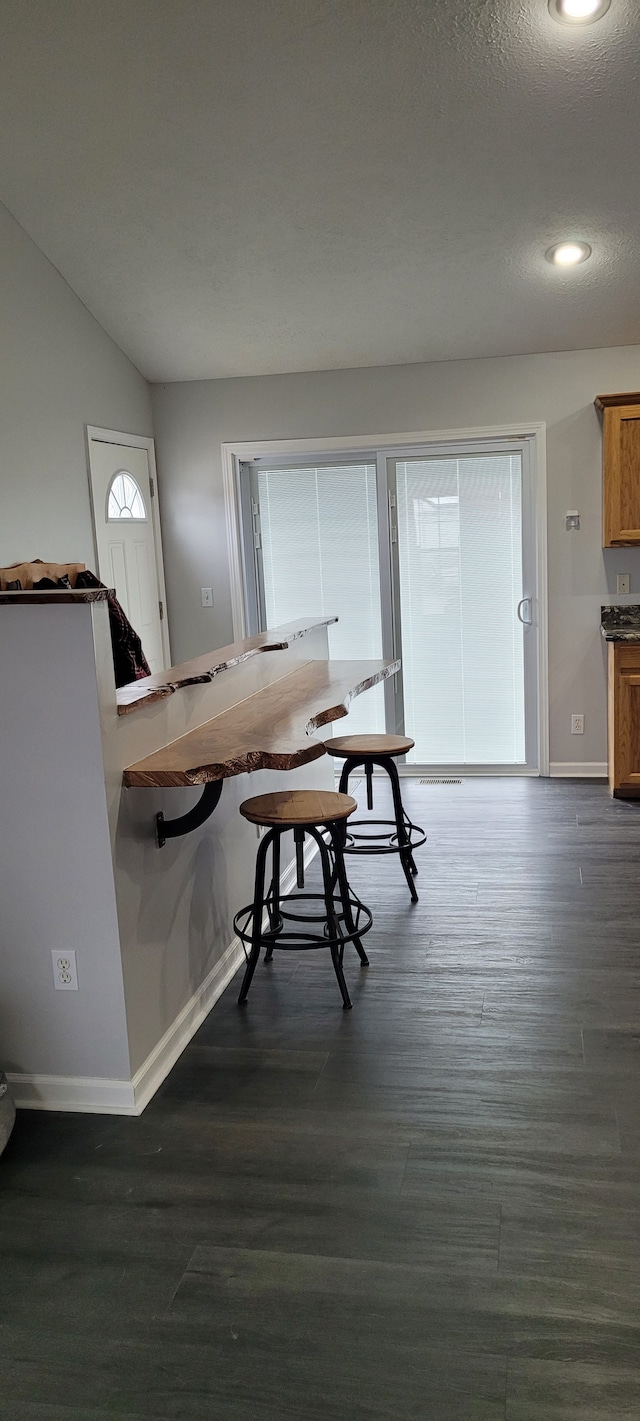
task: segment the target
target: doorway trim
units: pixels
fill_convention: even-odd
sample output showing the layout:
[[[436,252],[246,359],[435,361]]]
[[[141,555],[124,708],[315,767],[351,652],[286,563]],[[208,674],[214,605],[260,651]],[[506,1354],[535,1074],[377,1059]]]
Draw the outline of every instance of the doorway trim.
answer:
[[[343,454],[351,454],[374,449],[383,452],[421,445],[504,439],[525,439],[530,441],[534,468],[536,566],[538,615],[538,774],[543,777],[549,776],[548,591],[547,574],[547,507],[546,422],[526,421],[508,425],[352,436],[277,440],[227,441],[221,445],[222,466],[234,640],[246,637],[245,580],[239,478],[239,464],[262,458]]]
[[[123,432],[86,425],[85,434],[87,469],[94,550],[97,565],[98,554],[96,536],[96,511],[94,506],[90,459],[91,441],[126,446],[147,450],[150,476],[152,483],[151,512],[156,570],[159,592],[163,610],[160,626],[163,652],[166,668],[171,667],[171,654],[160,515],[159,500],[159,490],[155,452],[155,442],[152,436],[133,435]]]

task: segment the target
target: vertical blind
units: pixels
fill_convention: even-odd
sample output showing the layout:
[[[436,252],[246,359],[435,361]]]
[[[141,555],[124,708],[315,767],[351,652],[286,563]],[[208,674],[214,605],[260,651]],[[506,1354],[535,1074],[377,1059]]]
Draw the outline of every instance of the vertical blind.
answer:
[[[523,630],[515,612],[522,593],[522,460],[520,454],[501,453],[397,461],[398,533],[406,731],[417,742],[410,759],[425,764],[517,764],[525,761]]]
[[[266,624],[271,627],[305,615],[336,614],[340,620],[328,630],[331,658],[348,659],[379,658],[382,654],[380,583],[375,463],[358,463],[346,465],[259,469],[258,482]],[[344,733],[384,730],[384,708],[382,688],[375,688],[354,701]]]

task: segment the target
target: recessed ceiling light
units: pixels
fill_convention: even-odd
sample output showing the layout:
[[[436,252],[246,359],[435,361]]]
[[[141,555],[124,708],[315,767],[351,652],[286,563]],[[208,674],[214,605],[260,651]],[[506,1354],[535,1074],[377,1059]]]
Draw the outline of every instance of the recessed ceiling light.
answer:
[[[592,255],[592,249],[586,242],[578,241],[568,241],[551,246],[545,254],[547,261],[553,264],[564,267],[577,265],[587,260]]]
[[[608,11],[610,4],[610,0],[549,0],[549,9],[552,17],[561,23],[570,24],[590,24],[600,19]]]

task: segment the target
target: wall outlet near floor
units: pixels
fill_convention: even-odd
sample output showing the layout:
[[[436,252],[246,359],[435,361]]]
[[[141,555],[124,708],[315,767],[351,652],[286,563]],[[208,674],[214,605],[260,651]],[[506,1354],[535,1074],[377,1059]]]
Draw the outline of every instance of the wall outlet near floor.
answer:
[[[571,734],[584,734],[584,715],[580,714],[574,714],[571,718]]]
[[[75,951],[71,950],[63,951],[51,950],[54,979],[54,986],[56,990],[73,991],[78,991],[78,983]]]
[[[201,599],[203,607],[213,607],[213,592],[211,587],[203,587],[201,590]]]
[[[617,574],[617,595],[626,595],[630,594],[630,574]]]

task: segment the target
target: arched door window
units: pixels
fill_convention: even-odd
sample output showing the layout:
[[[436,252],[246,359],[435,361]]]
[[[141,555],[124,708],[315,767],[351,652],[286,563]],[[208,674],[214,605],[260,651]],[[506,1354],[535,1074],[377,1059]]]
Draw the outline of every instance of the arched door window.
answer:
[[[146,509],[142,492],[135,478],[127,470],[122,470],[114,475],[109,488],[107,503],[107,515],[108,521],[116,521],[124,519],[139,521],[147,521]]]

